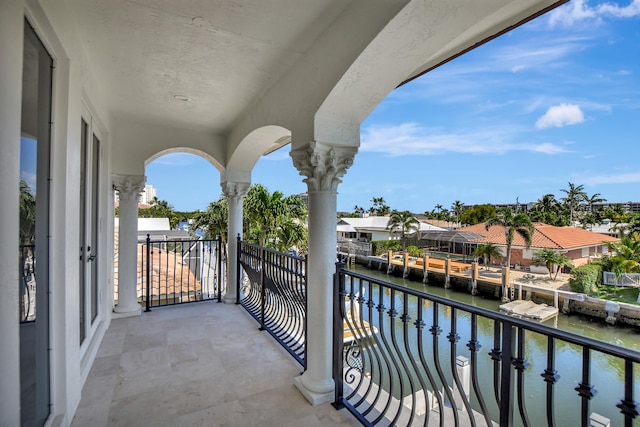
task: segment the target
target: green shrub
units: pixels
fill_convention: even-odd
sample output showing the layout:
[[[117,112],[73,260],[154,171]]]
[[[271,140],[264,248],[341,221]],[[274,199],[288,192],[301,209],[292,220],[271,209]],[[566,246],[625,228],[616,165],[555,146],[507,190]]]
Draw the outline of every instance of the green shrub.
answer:
[[[602,272],[602,268],[599,264],[592,263],[572,269],[569,281],[569,285],[572,291],[587,294],[597,292],[598,287],[601,283]]]
[[[387,254],[389,250],[396,252],[400,250],[401,246],[401,242],[397,240],[381,240],[377,241],[372,241],[372,249],[373,253],[377,256]]]
[[[423,250],[419,248],[416,246],[408,246],[406,249],[406,250],[412,258],[413,257],[422,257],[424,254]]]

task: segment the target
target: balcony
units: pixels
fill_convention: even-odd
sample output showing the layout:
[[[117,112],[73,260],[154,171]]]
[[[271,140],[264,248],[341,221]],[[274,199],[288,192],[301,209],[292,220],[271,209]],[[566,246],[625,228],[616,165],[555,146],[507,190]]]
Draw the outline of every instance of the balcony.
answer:
[[[300,364],[265,332],[259,331],[257,322],[240,306],[207,301],[170,307],[155,308],[139,317],[114,319],[103,340],[94,364],[82,391],[82,398],[72,426],[111,426],[152,425],[189,426],[204,425],[353,426],[361,424],[345,410],[337,411],[329,404],[311,406],[295,388],[291,379],[300,374]]]

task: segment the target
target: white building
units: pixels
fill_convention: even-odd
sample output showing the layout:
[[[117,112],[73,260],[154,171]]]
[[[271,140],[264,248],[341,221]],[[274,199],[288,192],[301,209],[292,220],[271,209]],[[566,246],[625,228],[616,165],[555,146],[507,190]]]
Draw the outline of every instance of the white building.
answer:
[[[366,242],[385,240],[396,240],[401,238],[401,232],[397,230],[393,232],[388,228],[389,216],[373,216],[362,218],[339,218],[337,226],[337,235],[338,239],[343,239]],[[419,222],[419,232],[438,231],[444,231],[445,229],[428,224],[423,222]]]
[[[220,185],[229,202],[229,237],[242,231],[242,201],[250,185],[252,168],[263,154],[288,144],[292,161],[308,188],[310,245],[308,263],[308,318],[306,372],[292,381],[309,401],[318,403],[333,399],[331,350],[332,322],[331,290],[336,248],[336,196],[340,182],[358,151],[361,121],[396,87],[565,1],[561,0],[502,0],[480,1],[427,0],[298,0],[293,8],[291,1],[273,0],[167,2],[156,0],[134,1],[93,0],[1,0],[0,5],[0,216],[4,224],[0,255],[0,426],[36,425],[70,426],[102,338],[114,317],[141,315],[135,292],[136,273],[137,201],[145,186],[145,165],[170,152],[190,152],[209,160],[220,172]],[[38,312],[34,322],[19,323],[20,244],[35,239]],[[19,212],[20,176],[35,176],[37,205],[34,236],[21,236]],[[113,301],[113,189],[119,192],[118,302]],[[236,241],[229,239],[229,265],[236,267]],[[38,155],[28,159],[29,170],[20,170],[29,146]],[[229,283],[236,283],[236,268],[227,268]],[[235,301],[235,287],[230,287],[225,301]]]
[[[151,201],[155,198],[157,197],[157,192],[155,188],[151,185],[150,184],[146,184],[142,193],[141,194],[140,199],[140,203],[148,205],[151,205]]]

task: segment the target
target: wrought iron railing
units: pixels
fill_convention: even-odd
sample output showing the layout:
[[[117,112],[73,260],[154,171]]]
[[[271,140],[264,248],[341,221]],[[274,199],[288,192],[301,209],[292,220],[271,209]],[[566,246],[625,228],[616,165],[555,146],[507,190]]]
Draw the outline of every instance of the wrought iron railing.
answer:
[[[335,407],[345,407],[365,425],[470,425],[475,426],[590,425],[590,417],[602,416],[611,420],[612,424],[630,426],[637,422],[638,408],[635,401],[640,383],[637,367],[640,360],[639,352],[528,321],[368,277],[344,269],[344,264],[338,264],[334,292],[334,353]]]
[[[268,331],[302,366],[306,368],[306,309],[307,305],[306,294],[306,258],[291,254],[282,253],[271,249],[243,242],[238,239],[238,258],[246,277],[238,273],[238,301],[260,324],[260,329]]]
[[[221,243],[221,239],[159,240],[153,240],[147,235],[146,241],[140,245],[139,261],[141,266],[141,270],[139,297],[145,304],[146,311],[150,311],[151,307],[179,304],[200,301],[217,299],[219,303],[225,290],[226,260],[225,248]]]

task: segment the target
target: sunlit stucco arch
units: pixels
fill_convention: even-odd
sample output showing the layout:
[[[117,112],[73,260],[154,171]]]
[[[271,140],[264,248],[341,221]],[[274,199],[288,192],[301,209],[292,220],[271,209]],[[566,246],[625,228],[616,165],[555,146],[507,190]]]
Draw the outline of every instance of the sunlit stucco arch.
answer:
[[[180,153],[192,154],[200,157],[206,160],[220,172],[224,171],[224,167],[212,156],[204,151],[188,147],[175,147],[162,150],[154,154],[150,158],[146,159],[144,164],[145,168],[152,162],[157,159],[165,155],[171,154]]]
[[[267,125],[255,129],[247,134],[239,143],[229,158],[224,171],[224,180],[231,181],[249,182],[252,169],[261,157],[291,142],[291,131],[281,126],[275,125]]]

